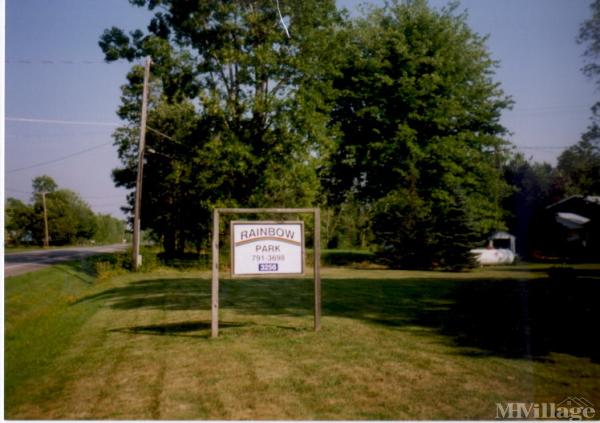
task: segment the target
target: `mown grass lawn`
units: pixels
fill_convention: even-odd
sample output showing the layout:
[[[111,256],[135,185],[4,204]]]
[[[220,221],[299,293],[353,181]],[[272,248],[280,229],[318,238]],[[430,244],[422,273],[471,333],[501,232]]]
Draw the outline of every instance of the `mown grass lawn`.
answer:
[[[478,270],[461,274],[332,268],[323,270],[323,331],[312,332],[312,280],[223,280],[221,284],[221,330],[219,339],[210,339],[210,281],[208,272],[163,270],[149,274],[127,274],[97,281],[78,264],[60,266],[5,280],[5,418],[15,419],[494,419],[497,402],[559,402],[567,396],[583,396],[600,409],[600,351],[597,326],[600,294],[600,266],[584,266],[573,269],[550,269],[546,266],[528,266]]]

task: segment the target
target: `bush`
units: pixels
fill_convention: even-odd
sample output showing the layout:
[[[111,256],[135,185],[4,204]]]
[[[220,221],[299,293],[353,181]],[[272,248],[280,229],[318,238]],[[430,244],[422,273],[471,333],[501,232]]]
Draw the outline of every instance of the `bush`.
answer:
[[[375,244],[377,245],[377,257],[385,264],[393,268],[429,268],[432,264],[432,260],[430,248],[432,243],[430,232],[432,227],[431,212],[421,200],[415,195],[411,195],[404,191],[393,191],[376,202],[374,206],[372,224]]]
[[[88,258],[85,264],[88,271],[99,279],[104,279],[133,270],[132,257],[132,249],[126,251],[99,255]],[[150,272],[161,265],[157,257],[157,253],[154,249],[146,247],[142,247],[140,253],[143,257],[141,266],[139,271],[144,272]]]
[[[377,257],[384,263],[393,268],[460,270],[475,266],[474,256],[469,252],[480,241],[480,235],[474,228],[461,195],[456,195],[454,201],[445,206],[422,201],[417,195],[404,191],[394,191],[375,203],[373,218],[373,231],[378,248]]]
[[[101,255],[93,256],[87,259],[84,266],[87,267],[87,271],[101,280],[126,272],[129,268],[127,264],[128,259],[125,252],[121,252],[117,253],[103,254]]]
[[[373,262],[375,258],[375,254],[367,251],[347,250],[324,250],[321,256],[322,264],[334,266],[345,266],[354,264],[358,264],[366,262]]]
[[[211,263],[211,255],[204,253],[199,254],[195,253],[187,252],[176,257],[172,257],[164,252],[155,255],[160,263],[166,266],[181,269],[188,269],[195,268],[210,269]],[[223,264],[224,257],[220,260]],[[221,251],[221,257],[223,257],[223,253]]]

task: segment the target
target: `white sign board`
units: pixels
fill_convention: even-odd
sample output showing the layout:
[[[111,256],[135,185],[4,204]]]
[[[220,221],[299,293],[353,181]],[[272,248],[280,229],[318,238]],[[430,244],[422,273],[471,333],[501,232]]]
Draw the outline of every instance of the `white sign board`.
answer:
[[[304,274],[304,231],[303,222],[296,221],[276,222],[250,221],[231,221],[232,266],[232,277],[239,276],[300,275]]]

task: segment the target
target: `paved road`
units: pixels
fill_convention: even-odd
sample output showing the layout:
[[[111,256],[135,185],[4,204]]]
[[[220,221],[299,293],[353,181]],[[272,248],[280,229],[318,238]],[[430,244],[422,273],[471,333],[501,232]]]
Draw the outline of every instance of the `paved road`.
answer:
[[[83,258],[97,254],[125,250],[130,244],[113,244],[115,245],[92,247],[73,247],[60,249],[38,250],[32,250],[24,252],[14,253],[5,253],[4,258],[4,271],[5,277],[13,276],[37,270],[50,265],[62,262]]]

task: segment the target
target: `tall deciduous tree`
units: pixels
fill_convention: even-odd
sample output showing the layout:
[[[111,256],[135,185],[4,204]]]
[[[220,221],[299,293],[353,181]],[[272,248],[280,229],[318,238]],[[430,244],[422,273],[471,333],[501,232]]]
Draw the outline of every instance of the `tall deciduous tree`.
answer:
[[[310,0],[299,2],[263,0],[204,1],[196,2],[177,0],[129,0],[133,4],[155,12],[146,32],[136,30],[128,34],[117,28],[107,29],[101,37],[100,44],[108,61],[123,59],[132,61],[147,55],[152,57],[153,88],[148,125],[157,130],[148,134],[148,145],[157,153],[149,155],[146,163],[141,224],[161,235],[167,252],[181,251],[189,239],[199,245],[204,239],[211,206],[217,205],[306,206],[314,203],[319,186],[315,169],[328,150],[329,74],[334,71],[338,50],[334,48],[339,21],[333,0]],[[129,75],[129,84],[123,88],[123,103],[118,114],[131,125],[116,132],[115,138],[124,167],[115,171],[114,178],[119,186],[133,187],[137,136],[133,129],[139,120],[139,101],[141,90],[141,68],[135,67]]]
[[[342,132],[331,166],[325,176],[334,201],[340,202],[350,193],[365,202],[373,204],[375,237],[382,253],[392,264],[417,267],[452,266],[448,263],[441,264],[438,252],[446,250],[445,241],[452,234],[465,238],[455,231],[465,230],[471,242],[461,238],[461,262],[468,263],[470,243],[492,230],[503,228],[500,201],[508,189],[500,174],[506,142],[501,138],[506,132],[499,122],[501,112],[512,104],[493,80],[495,64],[485,48],[485,39],[469,30],[464,15],[457,15],[453,6],[440,12],[430,9],[425,0],[414,0],[402,4],[394,1],[390,7],[376,10],[367,17],[356,22],[346,52],[347,60],[335,85],[340,93],[333,114],[333,121]],[[450,222],[461,222],[460,228]]]
[[[591,123],[579,142],[562,153],[559,157],[557,167],[564,181],[567,193],[574,194],[600,195],[600,101],[592,107],[592,116]],[[596,0],[591,3],[592,16],[581,25],[577,40],[581,44],[586,46],[584,54],[586,63],[582,70],[590,78],[595,80],[596,84],[600,86],[600,0]]]

